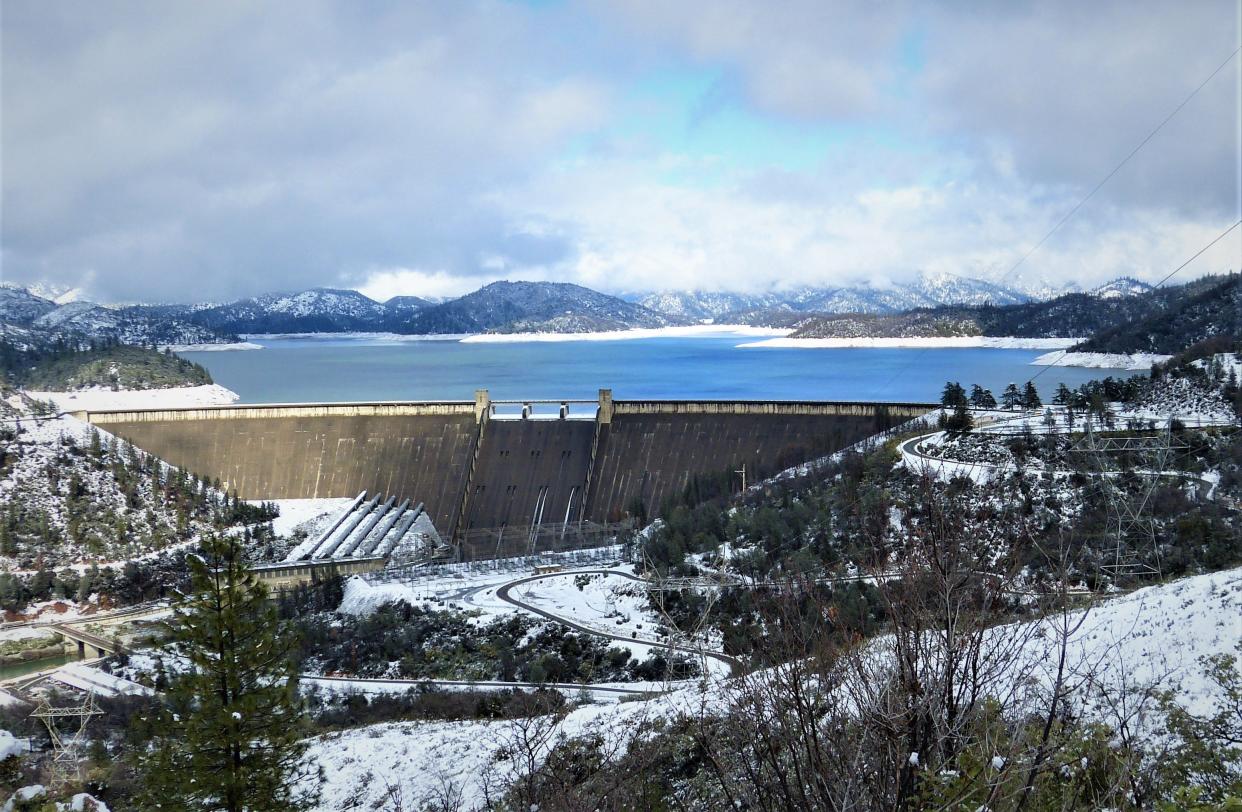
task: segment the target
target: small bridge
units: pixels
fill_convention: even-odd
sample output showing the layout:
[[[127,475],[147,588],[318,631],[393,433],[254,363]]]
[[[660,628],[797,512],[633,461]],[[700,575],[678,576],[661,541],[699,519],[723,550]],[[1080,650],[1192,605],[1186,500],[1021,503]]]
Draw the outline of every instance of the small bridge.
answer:
[[[62,624],[53,624],[51,628],[68,640],[77,643],[79,657],[86,658],[88,649],[95,651],[95,656],[102,657],[112,654],[127,652],[126,647],[119,642],[74,626],[68,623]]]

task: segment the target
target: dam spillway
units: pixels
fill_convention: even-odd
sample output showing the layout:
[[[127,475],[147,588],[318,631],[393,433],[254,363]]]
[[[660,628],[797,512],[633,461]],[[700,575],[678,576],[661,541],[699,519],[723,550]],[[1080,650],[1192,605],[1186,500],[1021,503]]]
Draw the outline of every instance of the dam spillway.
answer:
[[[752,477],[809,461],[932,410],[935,404],[901,403],[613,400],[609,390],[601,390],[598,401],[491,401],[484,389],[472,401],[388,403],[263,405],[80,413],[84,419],[171,464],[208,478],[248,500],[351,497],[364,490],[424,503],[437,528],[448,537],[473,529],[554,524],[582,519],[598,522],[616,521],[640,501],[649,516],[655,516],[666,499],[679,493],[697,476],[717,475],[746,466]],[[522,417],[496,414],[505,406],[522,405]]]

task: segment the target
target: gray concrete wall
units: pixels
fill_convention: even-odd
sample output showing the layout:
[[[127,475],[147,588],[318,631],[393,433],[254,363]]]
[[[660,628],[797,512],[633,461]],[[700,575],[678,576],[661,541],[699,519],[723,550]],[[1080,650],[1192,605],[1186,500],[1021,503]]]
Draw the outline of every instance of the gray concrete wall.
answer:
[[[474,479],[471,484],[463,530],[535,524],[537,508],[542,500],[542,524],[563,523],[568,510],[576,520],[581,511],[595,428],[594,420],[497,420],[493,419],[486,424]]]
[[[617,402],[609,424],[602,425],[592,474],[587,518],[600,522],[621,519],[635,499],[641,499],[649,516],[657,516],[664,500],[681,492],[695,475],[714,475],[741,469],[745,464],[750,481],[832,452],[929,410],[930,406],[918,404],[788,403],[661,402]]]
[[[449,528],[454,525],[477,432],[473,404],[434,404],[262,407],[98,413],[87,416],[94,424],[173,464],[210,479],[219,478],[224,486],[246,499],[351,497],[363,490],[422,501],[438,527]]]
[[[362,490],[421,501],[445,537],[469,529],[533,524],[540,494],[545,488],[543,523],[563,522],[568,507],[571,517],[603,522],[619,520],[637,496],[654,517],[665,499],[681,491],[697,475],[714,475],[746,465],[752,479],[836,450],[931,409],[932,405],[803,402],[615,401],[604,390],[597,420],[488,420],[486,392],[479,393],[474,402],[286,405],[95,413],[84,416],[106,430],[175,465],[223,483],[246,499],[352,497]]]

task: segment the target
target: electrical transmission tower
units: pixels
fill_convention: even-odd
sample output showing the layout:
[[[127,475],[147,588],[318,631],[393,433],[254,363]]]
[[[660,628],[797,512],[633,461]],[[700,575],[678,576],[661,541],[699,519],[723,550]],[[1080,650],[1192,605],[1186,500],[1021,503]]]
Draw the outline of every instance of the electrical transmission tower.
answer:
[[[1101,436],[1087,420],[1086,429],[1074,448],[1084,454],[1093,489],[1103,496],[1107,515],[1103,539],[1103,560],[1099,568],[1115,582],[1161,575],[1161,557],[1157,536],[1157,524],[1153,515],[1152,502],[1162,480],[1182,476],[1173,468],[1175,454],[1189,449],[1188,445],[1173,436],[1171,419],[1154,432],[1118,432]]]
[[[48,731],[53,750],[52,771],[64,780],[78,771],[78,750],[85,738],[86,726],[92,717],[102,715],[103,711],[96,706],[94,694],[88,691],[81,705],[62,707],[52,706],[46,697],[42,699],[35,711],[30,716],[42,720]],[[65,734],[58,727],[63,720],[71,729],[74,724],[72,720],[77,720],[77,729]]]

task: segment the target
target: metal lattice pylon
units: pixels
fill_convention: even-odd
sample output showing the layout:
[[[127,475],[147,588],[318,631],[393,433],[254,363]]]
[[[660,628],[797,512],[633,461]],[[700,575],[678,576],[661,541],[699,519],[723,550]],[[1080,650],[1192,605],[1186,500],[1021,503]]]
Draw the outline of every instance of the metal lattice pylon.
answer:
[[[39,705],[29,716],[41,719],[48,730],[53,750],[53,770],[61,773],[62,777],[78,770],[77,751],[84,739],[86,727],[91,718],[104,713],[95,705],[95,695],[88,691],[81,705],[64,707],[52,706],[46,697],[42,699]],[[62,720],[76,720],[77,728],[66,735],[61,732],[58,725]]]
[[[1156,537],[1156,525],[1150,514],[1150,502],[1161,479],[1171,475],[1174,452],[1189,447],[1173,439],[1170,419],[1156,434],[1099,436],[1089,421],[1077,448],[1087,453],[1094,465],[1090,476],[1108,504],[1108,523],[1106,536],[1112,543],[1100,568],[1116,581],[1128,577],[1159,576],[1161,572],[1160,552]],[[1130,467],[1124,470],[1112,470],[1108,457],[1118,452],[1140,454],[1144,465]],[[1130,474],[1130,481],[1139,483],[1136,493],[1128,492],[1123,485],[1122,474]]]

